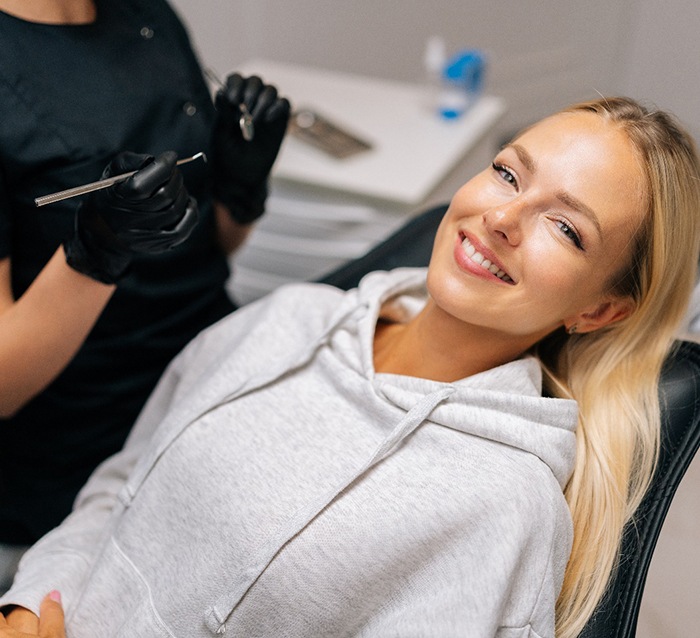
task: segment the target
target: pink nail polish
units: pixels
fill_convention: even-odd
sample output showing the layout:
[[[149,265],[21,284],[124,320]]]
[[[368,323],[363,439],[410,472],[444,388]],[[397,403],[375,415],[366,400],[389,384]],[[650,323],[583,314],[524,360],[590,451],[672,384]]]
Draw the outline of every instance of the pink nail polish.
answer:
[[[54,590],[49,593],[49,597],[51,600],[56,602],[60,604],[62,601],[60,592],[56,590]]]

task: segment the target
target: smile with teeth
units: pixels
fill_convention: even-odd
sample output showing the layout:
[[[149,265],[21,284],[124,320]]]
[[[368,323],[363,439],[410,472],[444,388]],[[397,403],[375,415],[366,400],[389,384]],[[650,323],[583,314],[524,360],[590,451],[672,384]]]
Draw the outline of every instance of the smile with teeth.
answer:
[[[510,276],[476,250],[469,240],[469,239],[465,237],[462,242],[462,246],[467,257],[474,263],[480,266],[494,275],[506,283],[514,283]]]

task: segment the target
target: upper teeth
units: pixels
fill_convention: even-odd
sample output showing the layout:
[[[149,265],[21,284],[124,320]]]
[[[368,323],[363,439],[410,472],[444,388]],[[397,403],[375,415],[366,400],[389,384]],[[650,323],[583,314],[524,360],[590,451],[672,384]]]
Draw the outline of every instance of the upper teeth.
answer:
[[[487,259],[479,252],[475,248],[467,238],[465,238],[462,243],[465,252],[471,261],[479,265],[493,274],[504,282],[513,283],[513,281],[504,271]]]

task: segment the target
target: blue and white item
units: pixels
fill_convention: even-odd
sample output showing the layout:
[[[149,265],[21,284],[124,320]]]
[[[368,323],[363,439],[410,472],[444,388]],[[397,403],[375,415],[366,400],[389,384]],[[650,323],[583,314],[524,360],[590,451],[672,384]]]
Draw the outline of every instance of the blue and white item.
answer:
[[[483,54],[478,50],[466,50],[455,55],[445,63],[442,73],[442,89],[439,97],[438,112],[444,119],[455,119],[463,115],[478,98],[482,92],[484,79],[485,63]]]

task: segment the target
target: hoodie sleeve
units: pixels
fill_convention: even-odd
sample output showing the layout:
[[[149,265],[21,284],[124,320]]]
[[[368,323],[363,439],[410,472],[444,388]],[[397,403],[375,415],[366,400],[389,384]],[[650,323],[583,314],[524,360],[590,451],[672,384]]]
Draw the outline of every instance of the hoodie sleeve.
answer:
[[[189,344],[169,365],[143,409],[122,450],[102,463],[94,472],[77,497],[73,511],[62,524],[40,539],[23,557],[12,588],[0,598],[0,606],[17,605],[27,608],[38,614],[40,602],[47,593],[54,589],[61,592],[64,606],[68,615],[71,603],[77,599],[89,574],[93,560],[100,551],[106,526],[112,515],[118,516],[122,508],[118,497],[133,469],[151,441],[160,424],[182,397],[196,388],[197,380],[209,370],[235,355],[237,345],[241,342],[265,321],[264,316],[269,313],[268,303],[261,300],[236,311],[204,331]]]
[[[122,450],[102,463],[94,472],[77,497],[73,511],[60,526],[51,531],[29,550],[22,560],[12,588],[0,600],[0,606],[19,605],[38,613],[41,600],[51,590],[60,590],[67,615],[84,587],[93,562],[100,551],[112,516],[119,516],[123,508],[119,495],[139,460],[167,427],[164,421],[194,399],[206,399],[208,375],[213,371],[224,370],[233,385],[265,368],[270,363],[260,357],[260,343],[275,343],[277,353],[285,347],[285,341],[306,343],[323,328],[345,294],[328,286],[298,284],[287,286],[234,312],[203,331],[170,363],[143,409]],[[315,308],[314,312],[298,313],[300,307]]]
[[[122,450],[102,463],[92,475],[77,497],[73,512],[61,524],[38,541],[22,558],[13,586],[0,600],[0,606],[17,605],[25,607],[38,614],[41,600],[50,591],[55,589],[61,592],[65,610],[69,609],[71,602],[76,599],[89,572],[93,558],[101,545],[100,539],[105,526],[118,502],[118,495],[128,476],[169,406],[180,380],[180,372],[187,359],[185,352],[168,367],[138,420],[136,425]]]

